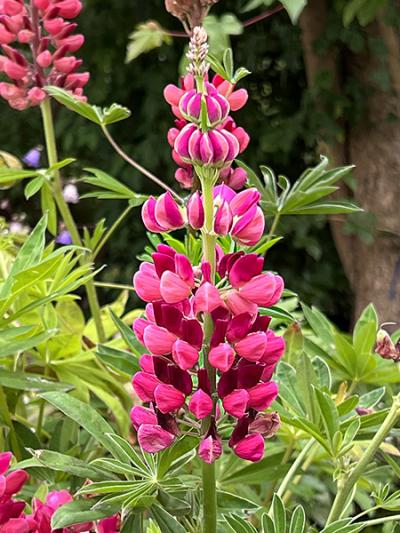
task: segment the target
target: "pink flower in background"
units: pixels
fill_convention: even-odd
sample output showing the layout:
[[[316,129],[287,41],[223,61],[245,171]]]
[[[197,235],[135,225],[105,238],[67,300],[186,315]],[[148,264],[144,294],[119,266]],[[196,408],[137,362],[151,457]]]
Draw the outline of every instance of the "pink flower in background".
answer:
[[[46,97],[45,86],[52,85],[64,88],[83,100],[83,88],[89,80],[89,72],[76,72],[83,63],[73,55],[80,49],[84,42],[84,36],[75,32],[77,25],[69,21],[78,16],[82,8],[81,0],[35,0],[30,3],[20,0],[6,0],[0,4],[0,43],[2,51],[0,58],[0,71],[8,77],[9,81],[0,83],[0,96],[7,100],[10,106],[18,110],[23,110],[31,106],[39,105]]]

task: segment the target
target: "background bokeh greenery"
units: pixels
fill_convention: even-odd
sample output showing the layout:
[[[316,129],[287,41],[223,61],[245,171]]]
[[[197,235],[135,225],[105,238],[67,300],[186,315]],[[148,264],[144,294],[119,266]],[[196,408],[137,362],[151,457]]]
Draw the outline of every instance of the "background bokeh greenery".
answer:
[[[175,38],[170,45],[165,45],[125,65],[126,48],[129,35],[138,23],[152,19],[171,30],[181,30],[178,21],[167,14],[161,0],[115,0],[111,3],[100,0],[87,0],[84,15],[80,16],[79,25],[87,41],[81,53],[85,66],[92,75],[87,94],[91,103],[106,105],[117,102],[132,109],[132,119],[113,126],[113,134],[128,153],[153,172],[172,184],[175,165],[171,159],[166,134],[173,121],[169,108],[162,96],[162,89],[167,83],[176,82],[186,39]],[[241,82],[250,92],[250,100],[246,108],[236,114],[237,121],[249,131],[252,141],[242,160],[254,168],[262,163],[292,179],[297,178],[304,168],[316,162],[316,132],[320,125],[306,85],[299,29],[293,25],[285,12],[281,12],[246,29],[241,35],[233,36],[231,41],[237,65],[246,66],[253,74]],[[282,222],[285,239],[269,253],[268,266],[279,271],[286,278],[288,286],[296,290],[304,301],[318,306],[342,328],[347,329],[351,312],[351,292],[343,272],[325,217],[290,217]],[[81,169],[87,166],[101,168],[125,182],[138,192],[157,193],[151,182],[127,166],[112,150],[96,126],[61,108],[56,109],[56,119],[60,157],[77,157],[79,164],[71,167],[70,176],[79,178]],[[146,237],[139,215],[139,210],[135,210],[120,228],[99,260],[108,265],[102,274],[104,280],[129,284],[137,265],[136,258],[145,245]],[[21,156],[32,147],[43,142],[39,110],[34,109],[21,113],[11,110],[3,100],[0,104],[1,121],[0,148]],[[125,206],[117,201],[101,202],[91,199],[71,208],[80,226],[91,226],[105,216],[109,226]],[[11,207],[7,213],[27,212],[29,224],[33,224],[39,216],[39,204],[35,213],[32,202],[25,206],[21,185],[7,191],[1,191],[0,195],[9,197]],[[244,21],[250,15],[241,11],[243,1],[231,0],[215,6],[212,14],[217,15],[231,11]],[[101,295],[104,303],[116,295],[105,291]]]

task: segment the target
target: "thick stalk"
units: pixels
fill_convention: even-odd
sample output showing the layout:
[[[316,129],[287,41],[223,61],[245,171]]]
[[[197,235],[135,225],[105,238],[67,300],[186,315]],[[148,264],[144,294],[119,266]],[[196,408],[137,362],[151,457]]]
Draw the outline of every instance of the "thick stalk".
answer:
[[[326,526],[341,518],[346,508],[347,501],[355,485],[372,460],[379,447],[399,419],[400,415],[400,395],[394,398],[392,406],[385,420],[365,451],[361,458],[357,463],[347,478],[341,480],[340,487],[332,506]]]
[[[76,225],[69,208],[63,196],[59,170],[53,172],[52,188],[55,201],[62,217],[66,227],[70,234],[74,245],[82,247],[82,242]],[[58,157],[50,99],[46,98],[41,105],[41,110],[42,114],[46,145],[48,160],[50,167],[58,162]],[[101,317],[100,307],[93,279],[89,279],[85,284],[90,310],[94,320],[99,342],[105,342],[105,335]],[[81,264],[87,264],[91,262],[90,256],[84,255],[81,260]]]
[[[210,176],[201,176],[202,189],[205,217],[204,226],[202,230],[203,248],[203,253],[205,261],[209,262],[211,266],[211,281],[215,282],[216,258],[216,237],[214,234],[214,217],[213,194],[214,179]],[[203,529],[204,533],[216,533],[217,529],[217,504],[215,464],[208,464],[204,463],[202,472],[203,480],[203,516],[204,524]],[[215,394],[216,388],[216,370],[208,363],[208,357],[209,345],[213,331],[213,322],[210,314],[205,314],[204,321],[204,363],[207,370],[213,396],[214,408],[214,416],[216,404]],[[211,421],[211,416],[204,421],[203,428],[203,432],[207,434]]]

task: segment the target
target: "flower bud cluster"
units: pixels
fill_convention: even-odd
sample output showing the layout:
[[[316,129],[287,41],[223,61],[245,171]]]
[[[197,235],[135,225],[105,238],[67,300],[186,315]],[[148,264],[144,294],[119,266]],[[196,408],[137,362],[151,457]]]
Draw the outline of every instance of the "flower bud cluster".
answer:
[[[270,307],[280,299],[283,289],[283,281],[280,276],[262,272],[264,260],[256,255],[240,252],[226,255],[219,253],[217,269],[218,283],[212,283],[210,265],[205,262],[194,268],[186,256],[165,245],[160,245],[152,256],[153,262],[144,262],[134,277],[134,285],[139,297],[147,302],[145,318],[138,318],[133,325],[136,336],[149,353],[140,359],[141,371],[135,374],[132,382],[136,394],[148,407],[136,406],[131,411],[132,422],[138,433],[139,445],[148,452],[157,452],[171,445],[181,432],[177,419],[187,416],[196,422],[207,418],[211,419],[208,431],[203,437],[199,450],[200,457],[207,462],[213,462],[222,452],[221,438],[218,432],[219,418],[226,416],[236,420],[235,426],[229,435],[229,445],[238,456],[253,461],[261,460],[264,452],[264,438],[273,434],[279,426],[278,416],[264,413],[278,395],[278,385],[271,380],[275,367],[285,348],[284,340],[269,329],[270,317],[259,314],[259,307]],[[210,314],[213,322],[213,332],[208,352],[204,348],[204,314]],[[219,377],[217,388],[213,391],[206,368],[200,363],[205,357]]]
[[[61,87],[71,92],[77,97],[83,99],[83,88],[89,80],[89,72],[76,72],[83,62],[74,55],[84,44],[84,35],[75,33],[77,25],[69,21],[78,16],[82,8],[81,0],[33,0],[29,2],[22,0],[0,0],[0,43],[1,47],[0,62],[0,71],[8,77],[10,81],[0,83],[0,96],[7,100],[10,106],[18,110],[23,110],[31,106],[39,105],[46,97],[45,86],[50,85]]]
[[[242,127],[238,127],[229,113],[240,109],[246,104],[248,97],[247,91],[243,89],[235,90],[235,86],[218,75],[213,78],[212,82],[207,81],[207,75],[204,75],[204,93],[200,92],[196,85],[196,79],[191,73],[181,79],[181,87],[169,84],[164,91],[164,97],[170,105],[176,118],[175,127],[170,129],[168,136],[168,141],[173,150],[172,157],[179,167],[175,174],[177,181],[185,188],[191,188],[194,181],[194,167],[199,166],[206,166],[220,170],[220,180],[235,189],[239,189],[243,187],[247,179],[247,173],[241,168],[233,169],[232,164],[235,158],[247,148],[249,141],[249,137],[247,133]],[[202,126],[202,117],[206,117],[207,125],[206,132]]]
[[[263,235],[265,224],[264,216],[261,209],[258,205],[261,195],[255,188],[249,188],[239,193],[225,185],[214,186],[214,233],[223,236],[229,234],[240,244],[250,246],[255,245]],[[186,208],[180,207],[169,192],[163,194],[157,199],[150,197],[142,207],[142,219],[147,229],[152,232],[163,233],[182,228],[188,223],[195,230],[201,229],[204,224],[204,208],[202,195],[197,191],[190,196]]]

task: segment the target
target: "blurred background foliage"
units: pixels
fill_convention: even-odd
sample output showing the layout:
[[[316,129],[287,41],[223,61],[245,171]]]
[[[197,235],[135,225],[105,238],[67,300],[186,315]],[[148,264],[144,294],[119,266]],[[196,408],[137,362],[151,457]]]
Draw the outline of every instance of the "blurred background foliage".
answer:
[[[246,66],[253,74],[240,82],[250,93],[250,103],[236,115],[237,121],[249,131],[252,141],[242,160],[254,168],[263,163],[294,181],[304,169],[317,161],[316,148],[317,133],[323,131],[325,137],[340,138],[340,130],[332,118],[350,112],[354,120],[362,113],[363,87],[355,82],[346,88],[346,96],[335,97],[330,91],[328,81],[322,77],[314,88],[307,88],[299,28],[293,25],[286,12],[282,11],[245,29],[239,22],[264,11],[268,1],[251,2],[257,9],[244,13],[245,1],[227,0],[216,5],[212,13],[216,47],[230,39],[234,51],[236,64]],[[106,105],[117,102],[130,108],[133,114],[131,119],[112,127],[113,134],[126,151],[147,168],[173,185],[174,166],[165,134],[173,122],[169,107],[161,96],[165,84],[175,82],[186,42],[184,38],[167,39],[168,43],[127,63],[125,59],[129,37],[138,24],[152,20],[171,31],[181,31],[180,22],[167,14],[161,0],[115,0],[111,3],[95,0],[87,0],[85,10],[79,21],[80,29],[87,39],[81,55],[86,67],[92,74],[87,94],[91,103]],[[318,306],[343,329],[347,329],[351,318],[352,293],[344,273],[325,217],[296,217],[284,218],[280,232],[286,236],[284,241],[274,248],[268,256],[268,267],[281,273],[286,278],[288,287],[295,289],[303,301]],[[68,168],[69,178],[79,178],[82,168],[88,166],[100,168],[128,184],[137,192],[158,193],[151,182],[128,167],[112,150],[97,127],[59,106],[55,112],[61,158],[76,157],[80,165]],[[108,265],[101,275],[102,279],[111,282],[129,283],[137,265],[136,257],[144,248],[146,237],[137,208],[117,232],[99,260]],[[3,127],[0,132],[0,147],[20,157],[32,147],[43,143],[38,108],[20,114],[8,108],[5,102],[0,102],[0,109]],[[361,52],[364,42],[357,19],[347,27],[343,26],[341,9],[333,10],[329,25],[320,44],[322,50],[338,40],[353,52]],[[124,207],[123,202],[113,201],[105,202],[83,200],[72,208],[79,226],[93,227],[98,220],[105,217],[109,227]],[[10,190],[0,192],[0,196],[9,199],[9,206],[1,213],[9,218],[16,213],[27,212],[27,222],[32,226],[39,217],[39,209],[26,208],[22,186],[18,185]],[[370,238],[370,226],[355,217],[347,224],[349,231],[362,232],[365,239]],[[313,98],[317,92],[329,102],[332,114],[316,110]],[[225,27],[231,36],[221,33],[220,17],[228,12],[233,14]],[[104,291],[101,295],[104,304],[117,295]],[[385,83],[385,71],[377,73],[379,83]],[[80,184],[80,193],[86,187]]]

